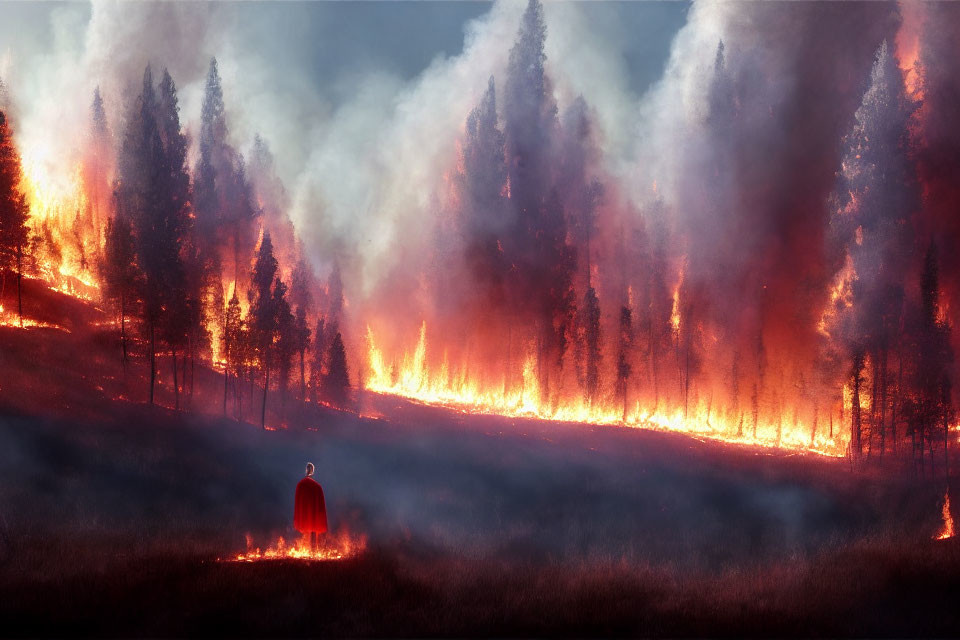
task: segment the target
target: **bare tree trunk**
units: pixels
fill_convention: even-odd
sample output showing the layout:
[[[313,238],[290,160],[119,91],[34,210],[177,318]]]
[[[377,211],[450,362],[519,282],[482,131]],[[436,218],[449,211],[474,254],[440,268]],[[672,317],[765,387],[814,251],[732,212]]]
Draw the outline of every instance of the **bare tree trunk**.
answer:
[[[862,365],[855,364],[854,367],[851,418],[851,452],[854,453],[854,457],[859,458],[862,453],[861,429],[862,431],[860,399],[860,388],[862,383],[861,370]]]
[[[885,346],[881,353],[880,362],[881,366],[880,371],[880,416],[879,420],[880,428],[880,463],[882,468],[883,463],[883,459],[886,447],[886,419],[887,387],[887,365],[888,351]]]
[[[778,449],[781,445],[783,416],[783,407],[782,392],[779,392],[777,398],[777,407],[778,419],[776,435],[776,446]]]
[[[187,387],[187,372],[188,354],[184,353],[182,358],[181,377],[182,385],[184,394],[187,394],[184,400],[184,408],[189,409],[191,405],[193,395],[192,386],[193,375],[191,368],[190,385],[190,389],[188,394]],[[192,367],[193,361],[191,357],[190,362]]]
[[[918,466],[917,455],[917,445],[916,430],[915,427],[911,430],[911,452],[913,459],[913,463],[912,467],[915,475]],[[920,463],[921,477],[923,476],[922,444],[920,449],[921,453]]]
[[[17,265],[17,287],[18,309],[19,324],[20,328],[23,328],[22,301],[21,287],[22,273],[22,248],[18,243],[17,250],[17,257],[16,261]]]
[[[949,481],[949,453],[948,449],[949,437],[949,428],[947,411],[946,406],[944,406],[943,415],[944,445],[944,468],[945,478]]]
[[[903,373],[902,347],[898,345],[898,372],[897,389],[893,399],[893,403],[891,419],[891,434],[893,449],[896,458],[899,457],[899,443],[897,431],[898,410],[900,409],[900,397],[902,393]]]
[[[192,403],[194,393],[195,369],[197,340],[191,340],[190,347],[190,399]]]
[[[223,400],[223,415],[226,416],[227,403],[229,383],[229,367],[225,365],[224,377]]]
[[[678,394],[682,396],[683,392],[683,369],[681,364],[680,347],[680,334],[679,329],[674,332],[674,341],[677,376],[677,388]]]
[[[934,442],[933,427],[931,424],[930,435],[927,439],[928,446],[930,457],[930,465],[931,479],[935,479],[935,469],[934,446]]]
[[[685,362],[684,385],[684,418],[686,419],[688,415],[689,392],[690,382],[690,353],[689,336],[688,336],[685,347]]]
[[[658,371],[659,351],[656,339],[654,339],[653,324],[652,319],[648,324],[648,340],[650,347],[650,365],[648,374],[652,380],[654,391],[654,414],[659,410],[659,380]]]
[[[834,421],[833,423],[834,416],[833,412],[833,408],[831,405],[829,415],[829,434],[830,440],[833,440],[834,434]],[[842,405],[842,396],[841,398],[841,407]]]
[[[178,371],[176,348],[171,346],[171,353],[173,365],[173,383],[175,394],[175,410],[179,411],[179,398]]]
[[[122,364],[125,376],[126,374],[128,361],[127,344],[125,330],[125,297],[123,293],[121,293],[120,302],[120,313],[121,335],[122,359]]]
[[[224,382],[223,405],[223,415],[226,416],[226,412],[228,391],[228,385],[230,366],[230,345],[229,339],[225,341],[225,351],[224,358],[225,356],[224,369]]]
[[[264,430],[265,428],[265,416],[267,396],[269,385],[269,357],[265,357],[264,367],[265,371],[265,380],[262,399],[261,420],[261,425]]]
[[[816,403],[814,409],[814,416],[811,431],[811,447],[815,446],[815,442],[818,425],[819,413],[819,403]]]
[[[306,401],[306,389],[305,366],[305,349],[300,349],[300,389],[301,387],[300,402],[302,403]]]
[[[151,351],[150,356],[150,378],[149,401],[152,406],[154,403],[154,390],[156,374],[156,369],[155,358],[156,354],[155,337],[155,327],[152,319],[150,322],[150,347]]]
[[[243,407],[242,398],[243,390],[242,369],[235,378],[235,409],[238,422],[243,420]]]

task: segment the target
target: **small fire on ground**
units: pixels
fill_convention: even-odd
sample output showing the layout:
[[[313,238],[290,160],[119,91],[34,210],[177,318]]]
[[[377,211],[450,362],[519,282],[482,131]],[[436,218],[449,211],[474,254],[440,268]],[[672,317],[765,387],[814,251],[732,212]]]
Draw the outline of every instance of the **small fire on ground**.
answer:
[[[246,535],[247,551],[224,560],[230,562],[252,562],[270,560],[336,561],[343,560],[360,555],[366,549],[366,537],[352,537],[346,530],[338,533],[328,534],[318,541],[316,549],[311,548],[309,535],[300,536],[300,539],[291,543],[280,537],[270,546],[264,549],[254,546],[251,534]]]
[[[939,535],[934,539],[943,540],[951,538],[954,536],[954,525],[952,515],[950,509],[950,503],[949,490],[945,494],[945,499],[942,510],[943,527]]]

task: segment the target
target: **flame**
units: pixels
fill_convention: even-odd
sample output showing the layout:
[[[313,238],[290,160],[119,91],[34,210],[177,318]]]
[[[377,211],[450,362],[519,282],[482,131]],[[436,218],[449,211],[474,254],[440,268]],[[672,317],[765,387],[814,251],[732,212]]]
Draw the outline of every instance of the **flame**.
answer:
[[[939,535],[934,539],[941,540],[948,539],[954,537],[954,525],[952,515],[950,509],[950,505],[949,488],[945,493],[944,503],[942,509],[943,527]]]
[[[311,549],[309,535],[303,535],[299,540],[290,545],[283,537],[279,537],[273,545],[263,550],[253,545],[251,534],[246,534],[247,551],[226,559],[230,562],[252,562],[270,560],[338,561],[358,556],[366,549],[366,538],[362,536],[357,538],[351,537],[347,530],[333,536],[327,535],[318,545],[317,549]]]
[[[24,148],[22,156],[22,172],[19,188],[26,197],[30,212],[29,225],[32,231],[43,239],[37,255],[37,273],[52,289],[68,295],[89,301],[98,300],[100,286],[92,272],[103,231],[91,215],[91,204],[84,187],[84,165],[80,161],[58,172],[45,146],[39,145]]]
[[[857,280],[857,274],[851,256],[847,253],[843,267],[837,274],[830,292],[829,303],[823,310],[817,328],[819,333],[830,339],[829,327],[840,309],[853,307],[853,282]]]
[[[466,413],[535,418],[559,422],[614,425],[683,433],[702,438],[732,443],[809,452],[836,457],[844,455],[846,443],[838,438],[844,430],[836,429],[837,436],[831,438],[820,429],[811,437],[811,425],[801,420],[773,420],[759,424],[756,433],[738,426],[741,416],[721,411],[708,400],[690,405],[685,418],[683,408],[650,407],[636,401],[626,413],[622,404],[612,400],[590,402],[579,396],[561,398],[557,401],[542,397],[538,377],[535,343],[526,345],[523,359],[496,384],[484,383],[472,375],[468,362],[455,367],[445,355],[440,366],[431,367],[428,359],[427,329],[425,321],[420,328],[417,342],[412,351],[403,352],[390,366],[371,328],[367,326],[368,358],[368,374],[363,385],[371,392],[401,396],[426,404],[442,406]]]
[[[674,332],[675,333],[679,332],[681,320],[680,307],[680,290],[683,284],[684,278],[684,269],[682,266],[681,268],[678,281],[674,289],[672,299],[672,307],[670,319],[670,322]]]
[[[903,75],[908,93],[918,100],[923,98],[922,85],[919,71],[920,43],[924,20],[923,9],[921,3],[901,2],[899,5],[901,17],[901,25],[897,32],[895,39],[896,56]]]

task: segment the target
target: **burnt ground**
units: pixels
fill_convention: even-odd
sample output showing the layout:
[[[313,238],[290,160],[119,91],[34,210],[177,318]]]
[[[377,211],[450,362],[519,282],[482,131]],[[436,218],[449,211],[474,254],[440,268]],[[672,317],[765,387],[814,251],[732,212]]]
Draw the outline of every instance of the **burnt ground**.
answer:
[[[191,412],[173,411],[169,385],[157,395],[162,407],[146,405],[143,359],[136,357],[125,373],[119,363],[114,329],[95,307],[37,287],[30,300],[43,300],[51,328],[0,328],[0,628],[4,636],[92,635],[355,636],[950,636],[959,634],[960,543],[930,540],[939,528],[943,481],[933,483],[873,472],[853,473],[843,461],[720,445],[673,434],[467,415],[378,396],[359,397],[360,415],[310,406],[271,410],[272,431],[219,415],[222,377],[198,367]],[[366,552],[347,561],[311,564],[287,561],[240,564],[216,561],[244,549],[246,533],[261,545],[290,534],[293,489],[307,460],[316,463],[333,527],[368,537]]]

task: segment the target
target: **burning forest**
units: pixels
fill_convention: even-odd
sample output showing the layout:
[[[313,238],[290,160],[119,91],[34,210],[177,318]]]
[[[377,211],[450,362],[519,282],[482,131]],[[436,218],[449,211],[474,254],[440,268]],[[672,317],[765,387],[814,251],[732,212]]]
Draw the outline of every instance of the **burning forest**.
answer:
[[[953,550],[950,487],[960,430],[956,314],[960,301],[960,140],[957,56],[960,4],[899,2],[687,3],[673,7],[530,1],[477,6],[354,5],[305,7],[97,3],[51,9],[48,28],[35,27],[34,5],[0,7],[24,32],[0,28],[0,146],[0,368],[0,396],[9,416],[109,424],[225,425],[198,448],[241,457],[260,470],[302,466],[305,451],[363,485],[378,465],[400,474],[364,495],[323,475],[336,527],[308,532],[278,524],[276,513],[246,520],[224,506],[230,541],[204,537],[227,526],[198,523],[194,539],[219,570],[387,571],[367,564],[465,548],[477,554],[542,553],[549,557],[627,557],[619,524],[599,537],[565,532],[555,548],[517,534],[537,527],[503,512],[506,493],[486,517],[513,525],[513,547],[452,506],[454,497],[500,481],[488,468],[527,483],[511,451],[493,456],[475,437],[535,439],[608,455],[616,470],[629,451],[670,483],[691,455],[745,513],[765,503],[764,518],[784,507],[776,545],[755,530],[736,531],[751,549],[708,554],[697,535],[667,544],[665,533],[641,561],[691,554],[714,572],[803,551],[823,555],[827,538],[862,541],[867,520],[898,541],[909,526],[885,509],[917,510],[908,535]],[[393,19],[415,31],[456,11],[454,42],[400,45],[377,31]],[[445,492],[421,477],[447,455],[479,478]],[[418,471],[386,461],[378,447],[398,448],[415,458],[436,439],[447,444]],[[775,500],[753,492],[769,477],[785,478]],[[470,627],[413,625],[409,633],[460,632]],[[200,471],[187,471],[213,485],[236,470]],[[617,508],[642,500],[612,487]],[[552,470],[553,455],[537,448],[535,465]],[[632,29],[670,36],[657,47]],[[692,529],[681,517],[650,529]],[[810,513],[831,524],[811,534]],[[347,625],[334,634],[383,633]],[[282,493],[267,481],[258,501]],[[0,562],[8,528],[0,511]],[[717,631],[708,626],[683,628],[697,636]],[[846,513],[831,502],[867,505]],[[418,569],[402,578],[430,583]]]
[[[3,129],[5,250],[10,284],[25,276],[110,308],[117,321],[122,363],[134,357],[150,359],[150,402],[161,366],[170,373],[175,409],[192,388],[196,363],[223,371],[223,413],[265,415],[267,394],[338,405],[354,402],[356,390],[395,394],[466,411],[680,431],[727,441],[850,457],[905,460],[932,473],[943,460],[955,429],[950,305],[957,294],[950,248],[954,241],[948,124],[952,76],[942,69],[943,28],[955,17],[948,6],[752,9],[760,19],[822,27],[863,19],[858,40],[843,43],[841,62],[807,72],[808,44],[764,58],[777,44],[736,32],[722,8],[697,7],[674,47],[665,78],[649,92],[633,163],[617,167],[604,148],[613,145],[588,94],[574,95],[551,66],[544,6],[533,2],[523,11],[503,65],[467,93],[476,101],[433,155],[438,171],[424,194],[415,238],[394,228],[386,258],[358,253],[352,237],[326,239],[320,254],[303,243],[291,219],[291,198],[277,174],[270,144],[257,134],[244,155],[232,141],[225,93],[214,57],[202,82],[200,112],[182,120],[176,81],[159,60],[145,66],[141,86],[106,102],[98,85],[92,92],[78,149],[56,149],[18,132],[17,113],[30,108],[7,89]],[[690,33],[711,20],[721,28],[708,60],[679,59]],[[21,323],[21,299],[16,310],[5,309],[6,323]],[[109,117],[105,104],[123,104]],[[789,87],[776,76],[791,71]]]

